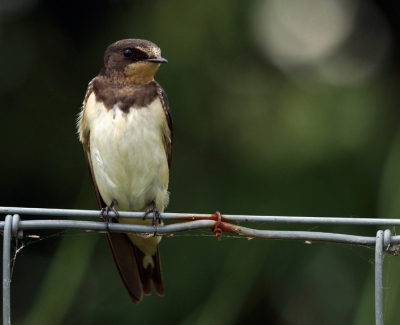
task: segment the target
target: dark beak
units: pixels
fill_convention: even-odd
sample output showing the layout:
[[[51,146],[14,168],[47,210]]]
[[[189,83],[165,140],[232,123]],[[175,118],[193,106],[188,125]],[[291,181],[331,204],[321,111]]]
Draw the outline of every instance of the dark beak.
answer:
[[[168,62],[165,58],[159,57],[158,58],[146,59],[146,61],[160,63],[168,63]]]

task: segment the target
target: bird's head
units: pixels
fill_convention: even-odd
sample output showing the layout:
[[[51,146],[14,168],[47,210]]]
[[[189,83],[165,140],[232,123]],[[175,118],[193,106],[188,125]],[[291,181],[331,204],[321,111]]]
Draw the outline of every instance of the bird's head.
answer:
[[[118,82],[140,85],[148,83],[154,80],[154,76],[158,69],[161,63],[165,63],[168,61],[161,56],[161,52],[160,48],[150,41],[137,39],[126,39],[115,42],[108,47],[104,55],[103,66],[100,75],[106,76]]]

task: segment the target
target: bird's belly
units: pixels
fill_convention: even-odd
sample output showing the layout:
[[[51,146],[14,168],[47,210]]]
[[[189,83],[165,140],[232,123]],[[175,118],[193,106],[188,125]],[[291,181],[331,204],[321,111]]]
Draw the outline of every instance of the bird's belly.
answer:
[[[154,107],[135,109],[131,108],[128,113],[121,112],[118,107],[107,111],[104,107],[98,109],[98,115],[91,127],[90,140],[91,157],[94,175],[100,193],[107,206],[115,199],[117,210],[134,211],[145,211],[153,199],[161,212],[168,202],[168,188],[169,171],[166,154],[163,142],[162,127],[162,116],[165,121],[165,116],[161,106],[154,105]]]

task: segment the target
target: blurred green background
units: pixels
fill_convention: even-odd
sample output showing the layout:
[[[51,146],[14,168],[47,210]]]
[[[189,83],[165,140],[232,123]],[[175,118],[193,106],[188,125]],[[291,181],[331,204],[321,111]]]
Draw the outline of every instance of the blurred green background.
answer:
[[[3,114],[0,169],[0,206],[97,209],[75,127],[76,120],[88,83],[99,71],[104,51],[109,44],[123,38],[149,39],[159,45],[170,64],[161,66],[156,78],[168,94],[174,122],[173,160],[170,181],[171,202],[167,212],[212,213],[217,210],[227,214],[397,218],[400,210],[399,48],[400,34],[400,5],[398,1],[338,0],[224,0],[186,1],[2,0],[0,6],[0,103]],[[374,249],[334,244],[252,240],[224,237],[219,243],[209,230],[177,235],[161,240],[161,252],[166,294],[163,298],[152,295],[136,306],[132,304],[118,276],[104,234],[81,232],[34,231],[25,234],[40,235],[43,240],[25,238],[17,255],[12,281],[12,319],[14,324],[272,324],[276,325],[319,324],[374,324]],[[385,324],[398,324],[400,317],[399,259],[386,255],[384,279]],[[375,236],[377,227],[307,226],[255,224],[257,228],[325,231]]]

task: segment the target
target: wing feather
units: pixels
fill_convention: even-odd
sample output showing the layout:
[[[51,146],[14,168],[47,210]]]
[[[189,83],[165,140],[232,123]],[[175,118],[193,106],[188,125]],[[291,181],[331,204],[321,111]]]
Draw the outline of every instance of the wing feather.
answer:
[[[172,158],[172,153],[173,131],[173,124],[172,117],[170,111],[168,99],[166,94],[163,88],[158,84],[157,83],[158,89],[158,94],[162,104],[166,117],[167,123],[169,130],[169,134],[164,134],[164,145],[167,156],[169,169],[171,168]]]

